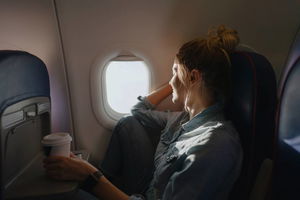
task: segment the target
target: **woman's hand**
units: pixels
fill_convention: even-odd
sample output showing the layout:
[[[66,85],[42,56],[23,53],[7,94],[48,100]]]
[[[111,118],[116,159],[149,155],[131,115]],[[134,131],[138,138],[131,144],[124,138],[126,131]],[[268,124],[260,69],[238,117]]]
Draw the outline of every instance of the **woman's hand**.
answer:
[[[65,180],[84,181],[88,176],[88,175],[98,170],[86,161],[82,159],[78,158],[73,154],[72,153],[70,157],[58,156],[51,156],[44,159],[44,167],[46,170],[46,174],[50,177],[57,180]]]

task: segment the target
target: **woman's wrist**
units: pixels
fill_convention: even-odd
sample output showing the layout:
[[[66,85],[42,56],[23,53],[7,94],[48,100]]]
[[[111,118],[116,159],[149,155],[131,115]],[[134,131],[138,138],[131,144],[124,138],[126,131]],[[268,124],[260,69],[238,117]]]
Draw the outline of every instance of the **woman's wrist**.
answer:
[[[95,186],[99,183],[100,179],[103,175],[103,173],[99,170],[93,171],[95,170],[91,171],[89,172],[91,172],[82,183],[81,188],[82,189],[88,192],[93,193],[93,190]]]
[[[165,85],[158,89],[154,91],[150,94],[147,97],[148,100],[151,104],[156,105],[158,104],[172,93],[172,88],[169,84],[165,84]]]
[[[85,170],[84,170],[82,178],[82,181],[85,181],[89,176],[99,170],[90,164],[86,162]]]

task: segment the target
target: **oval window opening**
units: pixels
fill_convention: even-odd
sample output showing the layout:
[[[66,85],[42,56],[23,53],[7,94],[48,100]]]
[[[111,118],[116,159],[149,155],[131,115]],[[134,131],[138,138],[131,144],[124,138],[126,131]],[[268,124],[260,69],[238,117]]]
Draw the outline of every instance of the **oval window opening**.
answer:
[[[105,73],[106,96],[106,100],[110,108],[115,112],[119,114],[126,114],[130,113],[130,109],[138,102],[137,97],[146,95],[149,91],[150,78],[148,68],[144,61],[110,61],[107,66]]]

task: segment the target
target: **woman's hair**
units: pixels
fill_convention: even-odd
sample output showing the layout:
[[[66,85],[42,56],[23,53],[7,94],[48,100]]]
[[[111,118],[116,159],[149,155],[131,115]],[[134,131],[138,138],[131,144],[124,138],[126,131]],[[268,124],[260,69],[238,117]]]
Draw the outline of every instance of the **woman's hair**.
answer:
[[[199,70],[202,75],[202,80],[205,86],[211,92],[212,97],[216,99],[221,98],[226,98],[229,92],[230,82],[230,70],[231,62],[229,56],[235,49],[239,42],[239,38],[236,30],[231,29],[224,26],[225,25],[221,25],[216,28],[210,29],[206,37],[193,40],[186,43],[180,48],[176,58],[178,62],[181,66],[179,70],[179,78],[183,85],[187,88],[190,84],[191,79],[190,72],[194,69]]]

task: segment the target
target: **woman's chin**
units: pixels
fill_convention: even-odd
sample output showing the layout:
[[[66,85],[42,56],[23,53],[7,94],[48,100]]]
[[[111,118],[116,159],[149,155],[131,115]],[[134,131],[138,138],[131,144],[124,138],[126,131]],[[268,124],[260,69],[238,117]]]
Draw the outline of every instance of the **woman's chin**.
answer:
[[[172,97],[172,101],[175,105],[178,100],[178,98],[176,98],[176,96],[173,95]]]
[[[172,98],[172,102],[175,104],[178,104],[179,102],[179,98],[177,96],[173,96]]]

